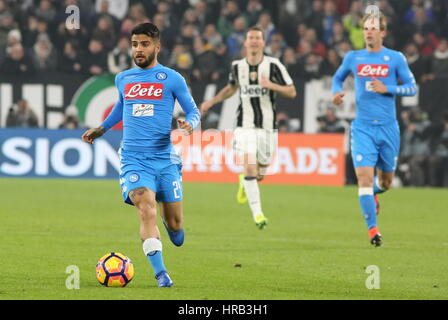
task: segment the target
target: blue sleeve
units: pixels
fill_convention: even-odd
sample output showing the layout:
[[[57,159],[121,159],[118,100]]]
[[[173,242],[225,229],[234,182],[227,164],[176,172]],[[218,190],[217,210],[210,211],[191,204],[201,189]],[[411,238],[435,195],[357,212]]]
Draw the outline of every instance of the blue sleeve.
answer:
[[[180,74],[176,74],[177,78],[174,82],[173,89],[173,96],[177,99],[179,103],[186,115],[185,121],[189,123],[193,129],[197,127],[200,121],[201,116],[199,111],[193,98],[191,95],[185,80]]]
[[[411,71],[409,67],[405,57],[403,54],[399,53],[397,57],[397,75],[403,84],[401,85],[387,85],[388,93],[398,96],[413,96],[417,94],[417,90],[416,83],[414,76]]]
[[[343,83],[347,77],[351,72],[351,63],[352,51],[348,52],[346,56],[345,56],[341,65],[336,72],[333,77],[332,84],[332,93],[334,94],[340,92],[342,92],[343,88]]]
[[[110,113],[100,126],[104,127],[105,131],[107,131],[121,121],[123,117],[123,98],[122,94],[119,89],[118,82],[118,80],[119,76],[117,75],[115,80],[115,84],[118,91],[119,96],[118,100]]]

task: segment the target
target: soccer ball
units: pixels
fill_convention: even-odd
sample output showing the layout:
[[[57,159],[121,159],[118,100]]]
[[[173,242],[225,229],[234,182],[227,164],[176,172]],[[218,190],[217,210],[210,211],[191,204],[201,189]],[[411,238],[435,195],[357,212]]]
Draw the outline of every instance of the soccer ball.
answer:
[[[120,253],[116,252],[112,252],[107,254],[100,258],[96,266],[96,275],[97,279],[102,285],[110,287],[124,287],[131,281],[134,276],[134,268],[133,264],[130,259],[126,256]]]

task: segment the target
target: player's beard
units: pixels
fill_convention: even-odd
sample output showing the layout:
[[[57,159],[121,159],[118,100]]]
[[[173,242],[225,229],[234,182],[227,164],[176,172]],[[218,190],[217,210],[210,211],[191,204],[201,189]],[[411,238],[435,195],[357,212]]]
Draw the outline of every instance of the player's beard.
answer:
[[[156,57],[156,53],[155,51],[150,54],[149,55],[143,62],[137,62],[137,58],[135,57],[134,56],[134,61],[137,66],[143,69],[146,68],[153,63]]]

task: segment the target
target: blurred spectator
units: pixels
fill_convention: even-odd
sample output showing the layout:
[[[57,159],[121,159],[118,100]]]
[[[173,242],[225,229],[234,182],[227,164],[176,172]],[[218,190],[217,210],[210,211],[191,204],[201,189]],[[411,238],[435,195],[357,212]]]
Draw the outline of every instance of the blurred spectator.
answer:
[[[6,127],[32,128],[38,127],[38,121],[37,117],[35,113],[31,108],[26,100],[22,99],[17,101],[16,105],[10,108],[7,118],[6,123]]]
[[[196,13],[194,9],[193,8],[189,8],[184,12],[183,17],[181,21],[181,27],[186,24],[193,24],[200,32],[200,24]]]
[[[214,48],[216,48],[221,44],[223,43],[223,39],[221,35],[217,32],[216,26],[213,24],[208,24],[205,28],[203,36],[206,41]]]
[[[297,74],[296,75],[297,69],[296,71],[297,58],[294,49],[287,47],[284,51],[282,57],[281,56],[281,61],[287,69],[289,73],[292,78],[295,78]]]
[[[75,44],[71,41],[67,41],[64,46],[63,53],[62,57],[59,59],[58,66],[58,70],[69,73],[81,72],[81,65],[82,59],[81,54]]]
[[[332,36],[328,41],[329,41],[328,46],[333,48],[343,41],[349,41],[348,37],[344,28],[341,22],[340,21],[336,21],[333,25]]]
[[[113,22],[111,18],[107,16],[100,17],[96,26],[92,33],[92,38],[94,38],[101,42],[103,47],[103,50],[107,51],[111,51],[114,47],[116,42],[116,36],[114,30]]]
[[[409,66],[418,84],[422,82],[422,81],[426,81],[426,75],[428,72],[428,64],[426,60],[421,56],[415,43],[411,42],[406,45],[403,53],[406,57]]]
[[[349,38],[352,44],[354,49],[358,50],[364,48],[363,26],[361,26],[361,23],[363,15],[362,4],[360,0],[354,0],[351,4],[349,13],[343,17],[343,25],[345,29],[349,34]]]
[[[24,75],[33,73],[35,70],[31,60],[25,54],[24,47],[20,44],[14,44],[10,49],[8,55],[4,60],[0,68],[0,72],[5,74],[14,75]]]
[[[3,14],[3,18],[0,21],[0,51],[4,51],[6,47],[7,39],[9,32],[14,29],[17,29],[17,24],[14,20],[12,14],[7,11]]]
[[[426,118],[426,116],[416,109],[410,113],[404,112],[402,114],[402,118],[405,128],[402,137],[402,148],[400,158],[401,168],[405,168],[403,178],[405,184],[415,186],[425,186],[427,183],[427,168],[430,151],[430,135],[429,133],[430,123]]]
[[[307,29],[305,33],[304,39],[310,43],[312,48],[313,53],[314,53],[324,58],[326,49],[323,43],[319,41],[316,31],[313,29]]]
[[[409,23],[412,23],[416,21],[418,15],[419,15],[418,11],[422,9],[423,9],[424,13],[428,18],[428,20],[432,21],[434,19],[434,15],[431,8],[428,6],[425,8],[425,0],[412,0],[412,5],[410,9],[404,14],[404,20]],[[428,3],[427,0],[426,3]]]
[[[109,18],[109,19],[112,23],[115,32],[116,34],[119,30],[120,26],[120,21],[116,16],[111,13],[110,8],[110,1],[108,0],[101,0],[97,1],[97,7],[96,12],[97,12],[93,18],[93,24],[98,26],[98,22],[100,18],[105,17]],[[127,8],[126,6],[126,11],[124,12],[127,12]]]
[[[177,56],[176,61],[173,67],[173,68],[178,72],[185,78],[187,85],[191,85],[191,82],[193,70],[193,63],[191,55],[190,55],[186,53],[182,53]]]
[[[132,19],[132,21],[134,25],[149,22],[149,19],[146,15],[145,9],[144,7],[141,3],[137,3],[129,7],[128,18]]]
[[[437,40],[434,36],[433,34],[430,34],[425,37],[423,34],[419,33],[415,33],[413,36],[413,41],[417,46],[419,50],[420,53],[424,56],[431,56],[433,53],[436,47]]]
[[[323,33],[322,26],[323,28],[324,9],[322,0],[313,0],[312,6],[312,10],[310,14],[306,19],[306,24],[308,28],[314,29],[317,34],[319,38],[321,38]]]
[[[297,70],[298,75],[306,81],[310,81],[311,80],[320,78],[320,66],[322,62],[322,57],[314,53],[310,53],[302,56],[298,59]]]
[[[441,124],[435,126],[435,135],[433,139],[433,146],[431,154],[429,158],[429,185],[437,187],[448,187],[448,113],[445,113]]]
[[[108,69],[110,73],[116,74],[132,67],[133,63],[131,56],[131,49],[129,43],[129,39],[126,37],[121,37],[118,42],[117,46],[108,54]]]
[[[55,20],[56,15],[56,11],[52,4],[49,0],[41,0],[38,7],[34,10],[34,14],[37,18],[42,20],[48,23],[49,24],[53,23]]]
[[[324,13],[322,23],[323,23],[322,28],[323,33],[322,36],[323,41],[326,45],[330,45],[332,41],[333,35],[333,25],[340,20],[340,18],[337,12],[335,4],[332,0],[327,0],[324,5]]]
[[[193,50],[194,40],[197,35],[198,37],[198,31],[195,25],[193,24],[187,24],[182,27],[182,28],[179,35],[176,40],[176,44],[180,44],[184,46],[185,46],[186,50],[192,52]]]
[[[341,59],[338,55],[335,49],[331,49],[327,50],[325,59],[322,62],[320,66],[319,74],[322,76],[328,76],[332,77],[335,74],[341,63]]]
[[[257,25],[259,27],[263,30],[264,35],[266,43],[270,44],[272,36],[273,35],[275,31],[275,27],[272,21],[271,15],[267,12],[262,12],[259,17]]]
[[[23,45],[26,47],[32,47],[36,41],[39,33],[38,26],[38,20],[35,16],[31,15],[27,17],[26,26],[24,29]]]
[[[242,16],[238,17],[234,20],[233,32],[228,36],[227,40],[227,44],[229,55],[233,58],[237,58],[238,55],[241,48],[242,47],[246,37],[246,28],[247,28],[245,19]]]
[[[33,45],[32,57],[31,57],[34,65],[37,71],[51,71],[56,70],[58,57],[53,45],[47,35],[41,33],[38,38],[34,46]]]
[[[217,68],[216,56],[210,44],[205,44],[201,37],[195,37],[194,46],[194,66],[193,75],[196,80],[201,81],[210,82],[213,71]]]
[[[60,23],[58,27],[56,39],[55,43],[59,51],[62,52],[66,42],[71,41],[75,46],[81,50],[87,49],[85,45],[89,43],[87,34],[85,28],[75,29],[67,29],[64,23]]]
[[[213,71],[212,76],[212,80],[214,81],[225,80],[227,81],[231,62],[227,51],[227,47],[225,44],[221,43],[215,48],[216,65],[216,69]]]
[[[246,10],[245,14],[246,14],[248,26],[250,27],[256,25],[259,20],[259,17],[263,10],[263,6],[260,1],[261,0],[249,0],[247,3]]]
[[[227,38],[233,31],[234,24],[234,20],[241,15],[240,8],[239,10],[238,2],[234,0],[228,0],[225,4],[221,11],[221,13],[217,23],[218,32],[222,35],[223,38]]]
[[[278,131],[280,133],[285,133],[290,131],[289,122],[289,118],[287,114],[283,112],[279,112],[276,116],[276,119]]]
[[[333,107],[330,107],[326,109],[325,114],[325,115],[317,118],[319,127],[318,132],[321,133],[344,133],[345,131],[345,127],[342,121],[338,118],[337,118],[335,110]]]
[[[283,51],[285,47],[285,43],[283,37],[283,35],[279,33],[274,33],[271,38],[271,40],[270,44],[266,47],[265,51],[267,55],[280,59],[283,55]]]
[[[448,79],[448,40],[442,39],[434,52],[433,56],[430,61],[430,73],[427,78],[430,80],[434,79],[441,80],[441,79],[446,80]]]
[[[129,5],[129,1],[127,0],[96,0],[96,6],[95,4],[96,12],[100,14],[104,14],[106,13],[112,15],[114,18],[118,20],[122,20],[126,15],[128,10]],[[104,4],[105,1],[108,4]]]
[[[213,22],[214,21],[210,19],[209,11],[207,6],[207,2],[203,0],[198,0],[194,6],[194,10],[198,24],[200,32],[203,32],[206,26],[207,25]]]
[[[352,50],[352,47],[350,42],[348,41],[342,41],[336,45],[335,49],[337,53],[340,58],[344,58],[349,51]]]
[[[152,23],[154,23],[158,28],[160,32],[161,37],[161,41],[162,47],[166,48],[170,52],[172,48],[173,47],[177,32],[178,31],[174,30],[170,27],[169,28],[168,22],[164,14],[163,14],[158,13],[153,16],[153,19]]]
[[[8,33],[7,40],[7,48],[11,47],[16,44],[21,44],[22,42],[22,35],[19,29],[13,29]]]
[[[84,72],[93,75],[99,75],[103,73],[107,70],[107,58],[106,53],[103,49],[102,42],[93,38],[89,43],[88,51],[86,55],[82,65]]]

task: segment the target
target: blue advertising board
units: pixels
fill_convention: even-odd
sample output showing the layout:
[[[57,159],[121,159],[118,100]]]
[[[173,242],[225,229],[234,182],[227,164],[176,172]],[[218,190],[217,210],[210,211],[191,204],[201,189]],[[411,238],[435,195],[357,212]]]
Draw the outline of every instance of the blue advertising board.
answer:
[[[95,141],[93,146],[80,140],[84,130],[57,130],[35,129],[0,129],[0,177],[82,178],[118,179],[119,165],[118,151],[122,137],[122,131],[111,131],[101,138]]]

